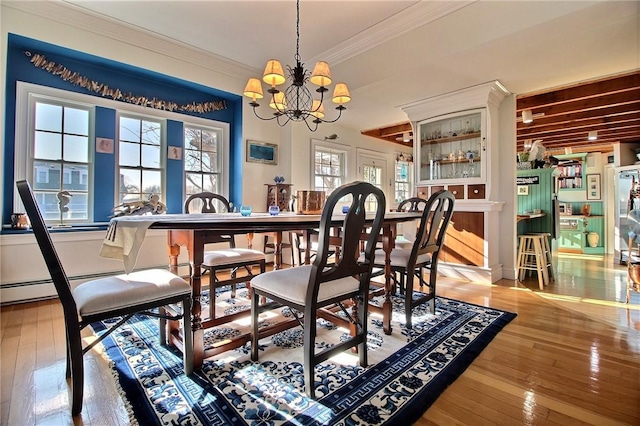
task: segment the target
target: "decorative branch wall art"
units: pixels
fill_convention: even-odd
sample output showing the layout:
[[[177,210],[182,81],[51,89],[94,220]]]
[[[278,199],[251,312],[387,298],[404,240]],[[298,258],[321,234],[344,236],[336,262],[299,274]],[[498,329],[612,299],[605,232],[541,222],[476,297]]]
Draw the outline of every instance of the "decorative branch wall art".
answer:
[[[130,93],[123,93],[120,89],[112,88],[105,84],[93,81],[88,78],[68,69],[63,65],[47,60],[45,56],[37,53],[32,54],[30,51],[24,51],[25,55],[31,58],[30,61],[35,67],[40,68],[54,75],[59,77],[63,80],[84,88],[101,96],[137,105],[161,110],[196,113],[204,114],[213,111],[223,110],[227,109],[226,101],[222,100],[210,102],[192,103],[181,105],[174,102],[140,96],[136,96]]]

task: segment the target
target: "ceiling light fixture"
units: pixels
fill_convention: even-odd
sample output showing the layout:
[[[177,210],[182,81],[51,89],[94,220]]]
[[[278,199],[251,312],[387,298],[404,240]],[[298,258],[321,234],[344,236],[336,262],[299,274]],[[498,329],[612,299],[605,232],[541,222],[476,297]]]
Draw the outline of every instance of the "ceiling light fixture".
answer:
[[[588,140],[597,140],[597,131],[590,131],[588,134]]]
[[[402,136],[395,139],[398,141],[406,142],[410,142],[412,141],[412,137],[410,132],[403,132]]]
[[[527,109],[522,111],[522,122],[525,123],[531,123],[533,120],[533,115],[531,110],[529,109]]]
[[[346,83],[337,83],[334,89],[332,101],[337,104],[338,116],[332,120],[324,120],[324,93],[328,91],[327,87],[332,83],[331,75],[328,63],[323,61],[317,62],[312,73],[305,69],[299,54],[300,28],[300,0],[297,0],[296,31],[296,52],[294,57],[296,64],[294,68],[287,66],[291,84],[282,92],[275,87],[286,82],[281,62],[274,59],[268,60],[263,77],[263,81],[271,86],[267,91],[272,95],[268,105],[275,110],[272,117],[264,118],[259,116],[256,109],[259,105],[255,100],[263,98],[262,84],[258,78],[250,78],[244,90],[243,94],[253,100],[249,103],[253,108],[254,113],[260,120],[271,120],[275,119],[280,126],[284,126],[290,121],[304,121],[310,131],[316,131],[320,123],[334,123],[341,117],[342,111],[346,109],[343,104],[352,100]],[[312,93],[307,86],[307,82],[320,86],[314,91],[320,94],[320,99],[313,99]]]

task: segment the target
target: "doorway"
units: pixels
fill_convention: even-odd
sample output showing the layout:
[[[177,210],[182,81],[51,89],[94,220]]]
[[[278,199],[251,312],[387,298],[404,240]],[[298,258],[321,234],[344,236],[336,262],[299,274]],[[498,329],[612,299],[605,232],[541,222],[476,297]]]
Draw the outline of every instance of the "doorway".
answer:
[[[383,191],[387,200],[390,200],[387,188],[390,186],[385,183],[389,181],[387,177],[387,161],[384,157],[371,153],[358,152],[357,159],[358,180],[370,183]],[[376,211],[377,203],[373,197],[369,197],[366,202],[366,211]]]

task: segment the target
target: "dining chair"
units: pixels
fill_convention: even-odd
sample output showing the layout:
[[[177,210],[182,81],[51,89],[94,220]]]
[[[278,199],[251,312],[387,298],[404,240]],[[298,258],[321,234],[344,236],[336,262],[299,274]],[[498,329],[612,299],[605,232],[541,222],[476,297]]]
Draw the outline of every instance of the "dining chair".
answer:
[[[252,301],[252,325],[251,360],[259,361],[259,314],[285,305],[304,315],[303,320],[294,312],[294,315],[304,330],[304,378],[306,392],[310,398],[315,398],[314,370],[316,365],[349,348],[357,347],[360,365],[365,367],[367,363],[367,296],[376,242],[383,222],[385,207],[385,198],[382,191],[369,183],[353,182],[335,189],[330,195],[322,211],[319,232],[318,251],[313,264],[271,271],[251,279]],[[339,305],[352,323],[354,331],[351,337],[335,345],[317,352],[315,348],[316,328],[316,313],[320,308]],[[335,205],[344,197],[351,197],[351,207],[341,222],[342,242],[338,257],[333,263],[329,264],[332,222]],[[372,222],[366,222],[365,201],[369,196],[373,196],[377,205]],[[363,233],[368,234],[362,261],[357,260],[360,249],[360,238]],[[345,303],[352,304],[355,300],[350,314],[345,307]]]
[[[394,247],[390,254],[390,264],[394,283],[404,294],[405,302],[406,328],[412,328],[412,309],[429,301],[431,313],[435,313],[435,307],[437,272],[439,256],[453,211],[454,203],[454,196],[450,191],[441,190],[434,193],[424,204],[422,208],[422,215],[411,247]],[[375,268],[384,268],[385,253],[381,248],[375,251]],[[424,293],[415,294],[413,289],[414,277],[418,278],[421,291],[426,284],[429,291]],[[417,200],[408,201],[404,207],[418,211],[423,204]],[[427,282],[424,278],[423,269],[429,269],[429,278]]]
[[[72,288],[58,256],[31,188],[26,180],[17,181],[17,189],[31,224],[32,229],[63,308],[66,332],[66,377],[71,379],[71,415],[76,416],[82,411],[84,378],[83,355],[123,324],[137,314],[160,318],[160,344],[167,344],[167,321],[183,321],[182,328],[185,332],[182,347],[185,374],[192,374],[194,362],[191,326],[191,287],[185,280],[167,270],[159,269],[147,270],[90,280]],[[89,344],[83,347],[81,331],[89,325],[103,320],[111,320],[115,322]]]
[[[402,225],[403,233],[395,236],[395,240],[394,243],[396,247],[405,248],[411,248],[413,244],[419,223],[419,219],[418,221],[403,223]],[[399,212],[422,212],[427,204],[427,200],[425,198],[417,197],[411,197],[400,202],[396,210]]]
[[[211,319],[216,319],[215,306],[215,290],[222,287],[230,286],[232,298],[236,296],[236,284],[241,283],[247,283],[255,274],[252,267],[259,267],[259,274],[266,271],[266,256],[262,251],[246,248],[240,248],[236,247],[234,235],[221,235],[208,238],[207,243],[227,243],[228,248],[206,250],[203,255],[202,268],[210,273],[209,288],[210,302],[209,306]],[[202,192],[189,196],[186,200],[184,206],[184,213],[221,213],[230,211],[230,203],[224,196],[210,192]],[[228,273],[228,278],[223,278],[225,273]]]

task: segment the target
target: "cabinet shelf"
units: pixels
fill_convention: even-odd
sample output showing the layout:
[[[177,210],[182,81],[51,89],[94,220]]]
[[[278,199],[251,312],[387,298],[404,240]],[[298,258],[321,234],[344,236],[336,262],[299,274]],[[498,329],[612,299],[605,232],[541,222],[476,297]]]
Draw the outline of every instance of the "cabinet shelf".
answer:
[[[432,139],[427,139],[421,142],[430,144],[435,143],[439,143],[457,141],[469,139],[477,138],[481,136],[481,132],[475,132],[454,136],[445,137]]]
[[[436,161],[442,165],[453,164],[467,164],[469,163],[469,159],[464,158],[466,159],[458,160],[459,159],[453,160],[448,160],[450,159],[442,160],[433,160],[435,164]],[[481,161],[481,157],[474,157],[474,163],[477,162]],[[424,162],[420,164],[424,167],[428,167],[432,164],[428,163],[424,163]]]

